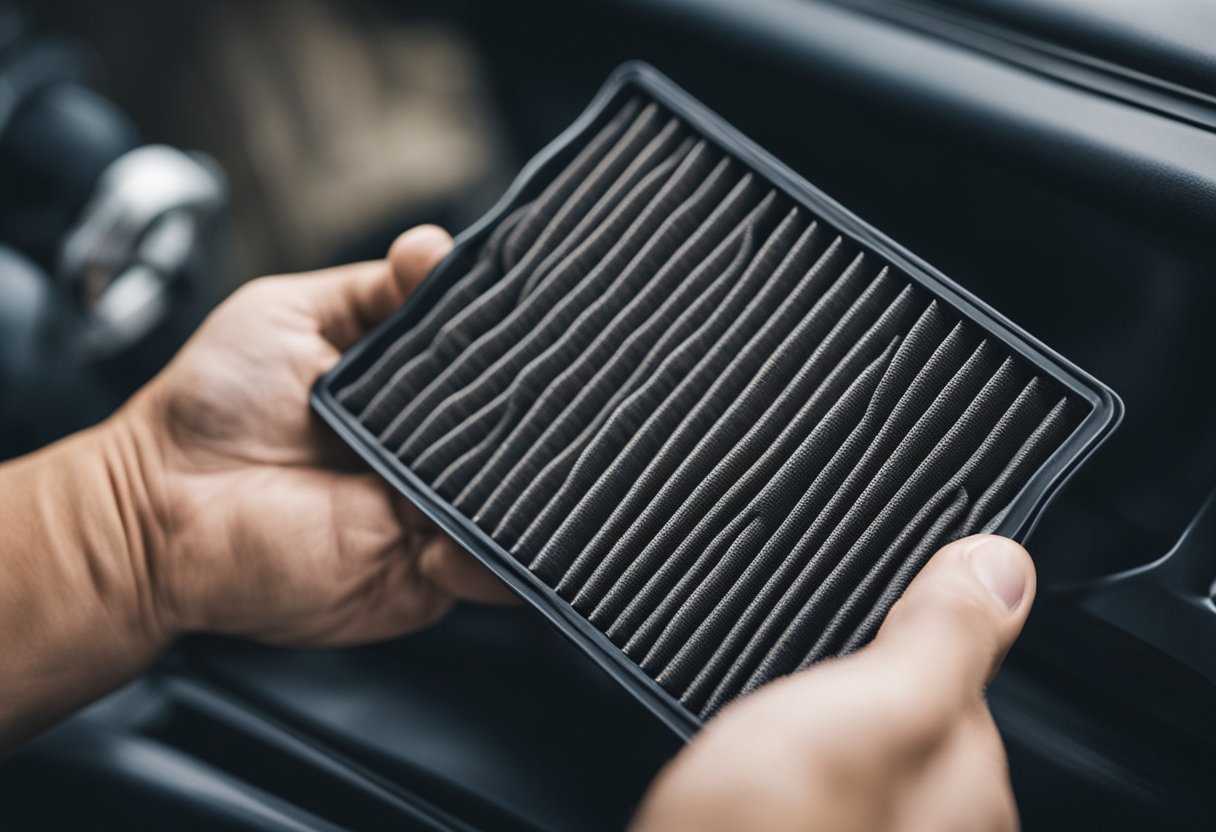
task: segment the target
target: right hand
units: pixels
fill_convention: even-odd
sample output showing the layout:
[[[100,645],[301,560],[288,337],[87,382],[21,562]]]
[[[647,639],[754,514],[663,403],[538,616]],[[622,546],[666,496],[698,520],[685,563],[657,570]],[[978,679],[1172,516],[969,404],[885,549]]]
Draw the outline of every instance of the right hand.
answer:
[[[932,558],[891,611],[874,642],[857,653],[782,679],[725,708],[660,775],[639,813],[634,832],[651,830],[849,832],[1006,832],[1019,828],[1004,749],[982,692],[1025,623],[1035,592],[1034,567],[1023,547],[994,536],[972,536],[945,547]]]

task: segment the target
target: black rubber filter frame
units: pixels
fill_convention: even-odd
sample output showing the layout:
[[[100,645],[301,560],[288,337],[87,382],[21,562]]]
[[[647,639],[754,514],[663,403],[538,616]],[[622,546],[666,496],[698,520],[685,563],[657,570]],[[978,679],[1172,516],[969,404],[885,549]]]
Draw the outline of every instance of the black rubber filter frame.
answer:
[[[581,117],[528,165],[495,208],[458,238],[454,250],[434,269],[405,305],[390,319],[347,353],[313,388],[312,406],[374,469],[530,604],[681,737],[688,738],[701,726],[703,717],[684,705],[574,607],[414,471],[340,402],[337,393],[363,374],[396,339],[416,325],[472,266],[486,240],[511,212],[536,198],[626,101],[637,97],[655,102],[727,156],[774,188],[789,204],[802,207],[857,246],[875,254],[959,318],[1057,386],[1087,411],[1015,495],[990,531],[1025,541],[1044,508],[1072,473],[1116,427],[1122,416],[1122,403],[1110,389],[1039,342],[914,255],[856,217],[764,151],[648,65],[633,63],[619,67]]]

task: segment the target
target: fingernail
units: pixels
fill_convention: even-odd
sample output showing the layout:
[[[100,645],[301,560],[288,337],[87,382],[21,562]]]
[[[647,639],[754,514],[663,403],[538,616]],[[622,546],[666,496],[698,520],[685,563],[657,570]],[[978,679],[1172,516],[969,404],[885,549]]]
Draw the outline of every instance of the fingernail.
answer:
[[[973,573],[991,594],[1009,611],[1016,610],[1025,594],[1028,577],[1025,557],[1019,547],[1013,542],[994,536],[983,541],[972,550],[970,560]]]

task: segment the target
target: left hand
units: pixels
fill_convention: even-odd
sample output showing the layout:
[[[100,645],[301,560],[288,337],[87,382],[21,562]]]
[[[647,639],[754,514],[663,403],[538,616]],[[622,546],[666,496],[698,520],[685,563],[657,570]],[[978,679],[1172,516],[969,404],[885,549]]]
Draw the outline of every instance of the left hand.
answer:
[[[366,470],[309,409],[310,387],[349,347],[392,312],[453,245],[449,236],[437,227],[422,226],[400,236],[388,258],[306,274],[263,278],[247,283],[213,313],[170,365],[105,426],[124,460],[128,514],[139,519],[132,571],[143,578],[147,618],[170,637],[185,631],[206,631],[240,635],[274,643],[337,644],[380,639],[424,627],[442,617],[457,598],[504,602],[512,598],[502,586],[374,474]]]

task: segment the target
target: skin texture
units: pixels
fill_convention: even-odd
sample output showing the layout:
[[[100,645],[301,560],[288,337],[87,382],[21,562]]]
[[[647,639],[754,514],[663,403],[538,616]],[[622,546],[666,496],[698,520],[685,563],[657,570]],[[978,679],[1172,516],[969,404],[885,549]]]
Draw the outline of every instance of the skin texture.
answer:
[[[179,636],[193,632],[223,633],[276,644],[337,645],[384,639],[423,628],[442,617],[458,599],[507,603],[508,591],[358,461],[314,416],[308,404],[309,387],[354,343],[398,307],[452,244],[445,231],[423,226],[400,236],[386,259],[312,273],[254,280],[218,308],[165,370],[107,422],[0,468],[0,669],[0,753],[134,676]],[[874,643],[857,653],[776,682],[727,708],[665,769],[650,791],[635,822],[637,830],[862,830],[1003,832],[1017,827],[1003,748],[983,698],[984,687],[1023,625],[1035,592],[1034,568],[1022,547],[998,537],[971,537],[935,555],[895,607]]]

